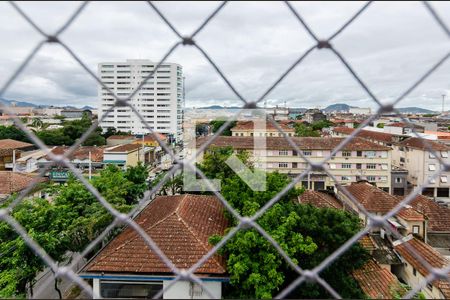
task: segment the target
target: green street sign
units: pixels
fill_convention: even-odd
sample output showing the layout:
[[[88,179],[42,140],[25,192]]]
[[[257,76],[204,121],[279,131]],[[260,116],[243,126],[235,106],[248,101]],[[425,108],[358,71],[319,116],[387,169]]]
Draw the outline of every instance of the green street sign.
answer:
[[[49,177],[51,180],[58,181],[66,181],[69,177],[68,171],[52,171],[54,170],[50,171]]]

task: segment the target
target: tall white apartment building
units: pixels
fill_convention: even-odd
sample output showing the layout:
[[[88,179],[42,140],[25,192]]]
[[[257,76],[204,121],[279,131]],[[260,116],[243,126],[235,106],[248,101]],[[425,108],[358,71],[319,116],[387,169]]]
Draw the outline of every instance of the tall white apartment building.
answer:
[[[182,140],[182,129],[184,102],[184,84],[182,67],[178,64],[172,63],[163,63],[158,69],[154,77],[147,81],[131,100],[131,103],[143,117],[151,129],[162,134],[170,135],[178,141]],[[129,59],[124,62],[103,62],[98,65],[98,74],[102,81],[120,98],[127,98],[153,70],[158,63],[143,59]],[[113,112],[109,113],[100,126],[105,132],[109,126],[125,132],[130,131],[134,134],[146,134],[150,132],[138,116],[133,113],[129,107],[115,107]],[[98,92],[101,104],[99,108],[99,121],[116,100],[106,89],[99,85]]]

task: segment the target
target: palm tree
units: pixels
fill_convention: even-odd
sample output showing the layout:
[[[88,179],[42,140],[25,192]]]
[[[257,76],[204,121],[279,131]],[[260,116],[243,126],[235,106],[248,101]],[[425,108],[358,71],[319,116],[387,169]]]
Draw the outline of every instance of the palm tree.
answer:
[[[37,128],[41,128],[43,125],[43,123],[41,119],[36,117],[34,118],[33,119],[31,125],[33,127],[37,129]]]

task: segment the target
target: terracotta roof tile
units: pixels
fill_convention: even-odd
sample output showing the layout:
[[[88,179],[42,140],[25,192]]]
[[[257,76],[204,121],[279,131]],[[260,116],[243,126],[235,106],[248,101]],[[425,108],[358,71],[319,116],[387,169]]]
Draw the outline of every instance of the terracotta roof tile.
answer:
[[[435,250],[429,245],[411,236],[407,236],[403,241],[397,241],[401,244],[394,244],[394,249],[410,264],[425,277],[429,274],[429,272],[425,265],[414,255],[409,250],[406,245],[407,244],[416,251],[416,253],[422,257],[431,267],[438,268],[443,268],[447,266],[450,262],[443,256],[439,252]],[[435,280],[432,284],[440,289],[443,294],[445,298],[450,298],[450,283],[444,280]]]
[[[371,251],[375,250],[376,248],[375,242],[374,241],[371,236],[372,235],[365,234],[361,239],[360,237],[359,242],[366,250]]]
[[[397,145],[407,147],[424,150],[428,150],[430,148],[436,151],[446,151],[450,150],[450,147],[448,146],[435,141],[422,139],[423,138],[411,137],[404,140]]]
[[[232,131],[251,130],[253,130],[254,126],[254,122],[252,121],[238,121],[235,126],[230,130]],[[287,124],[283,123],[278,123],[278,124],[283,131],[292,132],[296,131],[295,130],[295,129],[288,126]],[[266,122],[266,131],[278,131],[278,130],[271,122],[267,121]]]
[[[108,137],[107,140],[123,140],[130,139],[134,139],[136,138],[132,135],[112,135]]]
[[[0,194],[4,195],[8,195],[13,193],[18,192],[24,189],[36,180],[39,182],[43,182],[47,180],[46,178],[38,177],[31,175],[22,173],[7,171],[0,171]]]
[[[228,225],[223,212],[224,208],[221,203],[215,196],[193,195],[186,194],[174,196],[159,196],[154,200],[134,219],[152,239],[170,260],[179,268],[188,269],[213,247],[207,242],[210,235],[217,234],[223,234]],[[152,273],[172,273],[155,252],[148,248],[141,236],[136,233],[132,228],[127,227],[92,259],[83,269],[84,272],[110,272],[151,274]],[[196,270],[196,274],[211,275],[222,275],[226,273],[225,261],[219,255],[214,255]]]
[[[353,272],[353,276],[358,282],[360,286],[363,291],[369,298],[374,299],[391,299],[398,295],[403,295],[406,291],[406,289],[402,287],[396,276],[388,270],[383,268],[379,265],[371,258],[363,267]]]
[[[310,150],[331,150],[337,147],[342,142],[344,138],[332,137],[322,138],[324,137],[291,137],[292,141],[301,149]],[[258,137],[248,137],[226,136],[219,136],[214,140],[210,146],[223,147],[231,146],[236,149],[253,149],[254,140],[261,139]],[[388,151],[392,149],[360,138],[354,138],[341,148],[344,150],[369,150]],[[265,137],[266,145],[266,149],[271,150],[288,149],[292,149],[292,147],[284,137]],[[212,137],[199,137],[196,146],[199,147]]]
[[[80,146],[71,154],[69,158],[72,160],[77,159],[81,160],[85,160],[89,158],[89,152],[91,152],[91,158],[93,162],[102,162],[103,160],[103,147],[93,146]],[[55,146],[51,151],[53,154],[58,155],[63,155],[71,147],[67,146]],[[49,159],[48,155],[44,158]]]
[[[316,207],[323,208],[329,208],[342,209],[343,207],[342,203],[334,197],[328,194],[316,191],[310,190],[305,190],[298,198],[299,203],[308,204],[310,204]]]
[[[139,144],[133,144],[129,143],[131,144],[125,144],[112,147],[108,148],[105,149],[105,152],[130,152],[135,151],[143,147]]]
[[[433,232],[450,232],[450,209],[441,206],[437,203],[431,199],[427,197],[422,195],[418,195],[409,203],[413,208],[422,213],[427,217],[428,221],[428,231]],[[400,199],[404,199],[401,196]]]
[[[355,136],[362,138],[370,140],[383,142],[388,143],[392,143],[396,142],[396,135],[387,133],[371,131],[369,130],[362,130]],[[335,127],[333,130],[334,132],[341,133],[349,135],[352,134],[355,129],[346,127]]]
[[[34,145],[29,143],[26,143],[24,142],[11,139],[4,139],[0,140],[0,149],[17,149],[34,147]]]
[[[401,122],[395,122],[391,123],[385,124],[385,126],[395,127],[408,128],[421,128],[423,129],[425,127],[416,124],[412,124]]]
[[[344,187],[356,200],[362,204],[367,211],[374,213],[381,213],[386,214],[396,206],[400,201],[397,197],[389,194],[367,182],[359,182],[353,183]],[[409,221],[424,221],[424,216],[420,212],[409,206],[406,206],[400,210],[397,214],[397,216]]]

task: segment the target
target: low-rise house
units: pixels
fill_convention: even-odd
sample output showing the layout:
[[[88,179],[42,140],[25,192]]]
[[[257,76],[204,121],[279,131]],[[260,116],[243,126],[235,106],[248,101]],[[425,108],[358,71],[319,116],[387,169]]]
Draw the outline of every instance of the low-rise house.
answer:
[[[342,184],[364,179],[374,183],[379,187],[389,192],[390,188],[391,165],[390,148],[358,138],[354,138],[341,148],[326,164],[329,172]],[[256,168],[262,168],[270,172],[275,171],[288,174],[293,177],[307,170],[307,163],[284,137],[271,137],[265,138],[263,143],[257,138],[251,137],[219,136],[208,147],[232,147],[236,151],[248,151]],[[291,137],[293,141],[303,153],[307,157],[313,162],[319,163],[326,157],[342,142],[344,138]],[[322,170],[314,170],[304,177],[301,183],[305,188],[316,190],[334,189],[335,180]],[[209,139],[201,136],[196,142],[198,148]],[[202,160],[202,152],[197,159]],[[255,145],[262,148],[255,149]]]
[[[35,182],[40,183],[44,182],[48,179],[44,178],[30,175],[17,172],[5,171],[0,171],[0,201],[7,199],[11,194],[18,193],[27,188],[31,184]],[[38,187],[29,192],[28,196],[38,197],[42,196],[40,189]]]
[[[438,252],[430,246],[411,235],[410,235],[393,243],[395,251],[400,255],[404,263],[403,265],[394,271],[397,276],[414,289],[424,282],[426,277],[429,275],[429,271],[424,263],[424,262],[431,267],[440,269],[448,266],[450,262]],[[450,299],[450,282],[440,279],[427,284],[425,288],[421,289],[427,299]],[[421,258],[420,260],[415,256],[409,248],[413,249]]]
[[[92,118],[92,111],[88,109],[64,109],[62,110],[61,110],[60,114],[66,118],[71,119],[80,119],[84,116],[82,115],[86,115],[90,118]]]
[[[304,114],[302,119],[311,124],[318,121],[325,120],[326,120],[326,115],[319,109],[308,109]]]
[[[227,223],[224,213],[224,208],[220,201],[214,196],[184,194],[173,196],[160,196],[153,200],[134,220],[152,239],[178,269],[188,269],[200,260],[213,247],[208,241],[209,237],[215,234],[222,235],[227,227]],[[154,251],[148,247],[144,240],[133,228],[127,227],[94,256],[81,270],[81,278],[93,279],[94,298],[152,298],[175,278],[174,273]],[[215,254],[196,270],[195,274],[213,294],[215,299],[220,299],[222,295],[222,283],[228,281],[225,262],[223,258]],[[163,299],[205,299],[210,298],[200,285],[186,281],[179,281],[163,293]]]
[[[261,136],[272,137],[281,137],[284,135],[270,122],[266,120],[266,128],[259,129],[257,125],[255,129],[255,125],[253,121],[238,121],[235,126],[231,128],[232,136],[249,137],[258,136],[263,137]],[[279,123],[280,128],[289,136],[294,136],[295,132],[294,128],[286,125],[283,123]]]
[[[381,267],[375,260],[369,258],[369,261],[361,268],[353,272],[353,277],[356,279],[362,290],[369,299],[388,299],[399,298],[407,293],[407,290],[401,284],[398,279],[393,273],[386,269]]]
[[[450,163],[449,152],[450,146],[445,145],[434,141],[418,138],[410,137],[397,144],[393,147],[392,158],[392,164],[408,170],[408,180],[412,187],[422,186],[429,180],[431,181],[422,192],[423,195],[438,198],[450,198],[450,172],[443,171],[438,178],[431,178],[436,171],[442,169],[441,165],[435,154],[439,156],[445,163]],[[434,154],[429,150],[430,148],[436,153]]]
[[[405,138],[405,136],[388,133],[369,130],[363,129],[357,133],[356,136],[382,145],[391,147],[394,144],[400,141]],[[345,127],[335,127],[332,131],[332,136],[339,137],[345,137],[350,135],[357,129]]]
[[[332,119],[331,122],[335,125],[333,126],[339,127],[352,128],[352,129],[356,127],[360,124],[360,121],[351,119]]]
[[[35,149],[35,146],[32,144],[14,140],[12,139],[2,139],[0,142],[0,171],[5,170],[13,170],[13,165],[16,160],[20,158],[23,152],[28,151]]]
[[[138,162],[144,159],[140,157],[141,155],[142,146],[138,144],[125,144],[106,148],[104,149],[103,164],[114,164],[120,167],[126,168],[128,166],[137,166]]]
[[[160,147],[160,145],[158,141],[155,137],[154,135],[157,135],[160,140],[166,143],[167,143],[167,136],[163,134],[154,132],[156,133],[152,134],[146,135],[142,138],[139,138],[134,141],[132,141],[136,144],[145,145],[143,146],[150,147]]]
[[[352,183],[344,187],[347,193],[348,193],[368,212],[377,215],[383,215],[389,212],[397,206],[400,201],[399,198],[381,190],[366,181],[361,181],[363,182]],[[427,220],[426,216],[411,206],[406,204],[394,217],[388,219],[388,222],[392,225],[392,229],[404,236],[410,233],[413,233],[426,240],[427,228]],[[338,191],[337,196],[341,201],[345,203],[358,213],[359,217],[364,221],[365,226],[368,222],[368,218],[364,212],[345,193]],[[384,235],[384,230],[377,227],[372,229],[373,232],[380,232]]]
[[[39,168],[38,163],[39,159],[40,159],[46,156],[46,152],[43,150],[33,150],[35,151],[31,151],[23,153],[21,157],[17,159],[16,160],[15,170],[19,172],[31,173],[34,172],[38,171]]]
[[[393,123],[389,123],[384,125],[384,130],[386,133],[390,133],[400,135],[404,135],[409,134],[415,132],[419,133],[423,133],[425,130],[424,126],[418,125],[419,124],[407,123],[399,122],[395,122]]]
[[[78,169],[82,171],[88,171],[90,167],[92,171],[103,168],[103,147],[91,146],[80,146],[68,157],[69,161]],[[46,175],[51,179],[55,181],[66,181],[69,175],[68,168],[62,164],[53,162],[47,155],[37,160],[37,165],[39,169],[47,167]],[[56,146],[51,149],[51,152],[55,155],[64,155],[69,150],[70,146]]]

